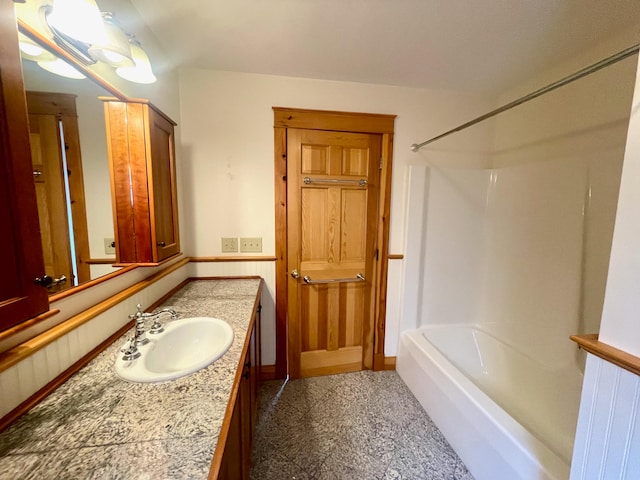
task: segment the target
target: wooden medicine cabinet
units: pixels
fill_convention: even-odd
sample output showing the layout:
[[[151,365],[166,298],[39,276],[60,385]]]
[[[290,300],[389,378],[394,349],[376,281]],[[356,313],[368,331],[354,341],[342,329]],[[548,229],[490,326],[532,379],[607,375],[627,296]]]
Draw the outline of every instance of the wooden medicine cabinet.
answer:
[[[115,225],[115,239],[117,263],[156,264],[180,252],[178,224],[174,134],[175,123],[146,100],[123,101],[112,98],[101,98],[104,102],[111,180],[111,185]]]

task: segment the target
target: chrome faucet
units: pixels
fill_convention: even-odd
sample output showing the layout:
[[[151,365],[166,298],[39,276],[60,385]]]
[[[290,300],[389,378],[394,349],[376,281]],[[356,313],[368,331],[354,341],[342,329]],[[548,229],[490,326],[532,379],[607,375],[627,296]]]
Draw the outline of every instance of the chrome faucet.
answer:
[[[177,320],[177,313],[173,309],[165,308],[164,309],[158,310],[152,313],[148,314],[144,314],[146,318],[154,318],[154,322],[149,330],[149,334],[158,334],[164,331],[164,327],[162,325],[159,321],[159,317],[164,313],[170,314],[172,320]]]
[[[143,312],[140,304],[137,304],[137,313],[128,315],[130,320],[135,320],[135,327],[133,336],[128,347],[121,350],[124,353],[123,360],[127,361],[136,359],[142,355],[137,347],[145,345],[151,341],[146,337],[145,328],[145,323],[146,319],[154,318],[154,322],[149,330],[149,334],[153,335],[163,332],[164,328],[158,318],[164,313],[170,314],[173,320],[177,320],[177,314],[173,309],[165,308],[151,313]]]
[[[137,312],[128,316],[130,320],[135,320],[135,327],[133,336],[130,340],[128,347],[121,349],[121,352],[124,353],[123,360],[128,361],[133,360],[141,356],[141,353],[137,347],[150,342],[145,336],[145,315],[141,310],[141,305],[137,304]]]
[[[137,313],[128,315],[130,320],[135,320],[134,341],[136,346],[141,346],[149,343],[149,339],[145,336],[145,320],[150,314],[141,311],[141,304],[137,304]]]

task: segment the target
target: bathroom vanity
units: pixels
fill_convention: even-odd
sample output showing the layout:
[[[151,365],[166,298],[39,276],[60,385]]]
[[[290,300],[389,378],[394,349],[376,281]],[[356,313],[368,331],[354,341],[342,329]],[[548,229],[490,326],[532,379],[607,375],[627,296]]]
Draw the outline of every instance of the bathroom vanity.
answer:
[[[120,338],[44,400],[0,434],[0,479],[33,478],[43,479],[74,478],[191,479],[240,479],[249,477],[251,442],[257,418],[256,398],[260,355],[259,346],[260,298],[263,281],[259,278],[190,281],[163,302],[161,307],[174,309],[180,318],[207,316],[223,319],[233,328],[234,338],[230,349],[214,363],[190,375],[163,383],[130,383],[118,377],[114,368],[115,360],[130,334]]]

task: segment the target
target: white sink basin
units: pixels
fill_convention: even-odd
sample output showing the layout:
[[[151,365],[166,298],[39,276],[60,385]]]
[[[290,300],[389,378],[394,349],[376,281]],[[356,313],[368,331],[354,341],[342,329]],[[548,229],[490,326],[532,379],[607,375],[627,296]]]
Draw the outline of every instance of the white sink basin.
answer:
[[[209,365],[225,354],[232,344],[234,335],[231,326],[224,321],[216,318],[206,317],[197,317],[177,320],[166,323],[164,332],[154,335],[146,334],[150,340],[148,344],[137,347],[142,355],[136,359],[127,361],[123,360],[123,354],[118,352],[115,368],[117,374],[123,379],[134,382],[157,382],[171,380],[193,373]],[[127,341],[123,348],[129,346]]]

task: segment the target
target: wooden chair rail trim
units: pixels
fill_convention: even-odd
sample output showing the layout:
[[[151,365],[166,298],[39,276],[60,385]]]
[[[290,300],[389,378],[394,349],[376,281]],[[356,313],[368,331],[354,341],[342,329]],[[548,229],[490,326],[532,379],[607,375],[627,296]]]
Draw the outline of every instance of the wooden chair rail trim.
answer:
[[[130,266],[136,267],[140,266],[145,267],[154,267],[163,265],[172,261],[179,257],[183,252],[177,252],[177,253],[158,262],[130,263],[113,263],[113,267],[132,267]],[[189,257],[184,257],[187,258]]]
[[[250,320],[245,337],[243,347],[237,367],[231,392],[224,416],[217,442],[208,477],[209,480],[216,480],[218,477],[228,436],[236,400],[238,395],[244,367],[244,360],[250,347],[251,339],[251,332],[254,327],[257,312],[261,302],[261,295],[264,282],[265,281],[261,280],[254,304]]]
[[[570,339],[577,343],[579,347],[590,353],[618,366],[630,372],[640,376],[640,357],[631,354],[602,342],[598,341],[598,334],[588,334],[586,335],[576,335],[570,336]]]
[[[61,312],[57,309],[53,309],[39,315],[12,327],[4,331],[0,332],[0,341],[10,337],[47,319],[52,317]]]
[[[276,256],[212,256],[210,257],[191,257],[189,261],[196,263],[211,263],[234,262],[259,262],[263,261],[267,262],[276,261]]]
[[[188,263],[189,259],[185,258],[179,261],[131,286],[107,299],[68,319],[37,336],[0,354],[0,372],[4,371],[30,356],[71,331],[87,322],[121,302],[154,283]]]
[[[91,258],[85,262],[91,265],[92,264],[113,264],[117,263],[115,258]]]
[[[83,291],[94,286],[126,273],[136,268],[137,265],[130,264],[119,270],[112,272],[100,277],[64,291],[54,294],[49,297],[49,302],[52,303],[61,300],[79,292]],[[109,262],[113,264],[113,261]]]
[[[129,322],[91,351],[84,356],[46,385],[7,414],[0,419],[0,433],[4,430],[23,414],[39,403],[77,372],[97,356],[105,349],[123,335],[132,326],[133,322]]]

